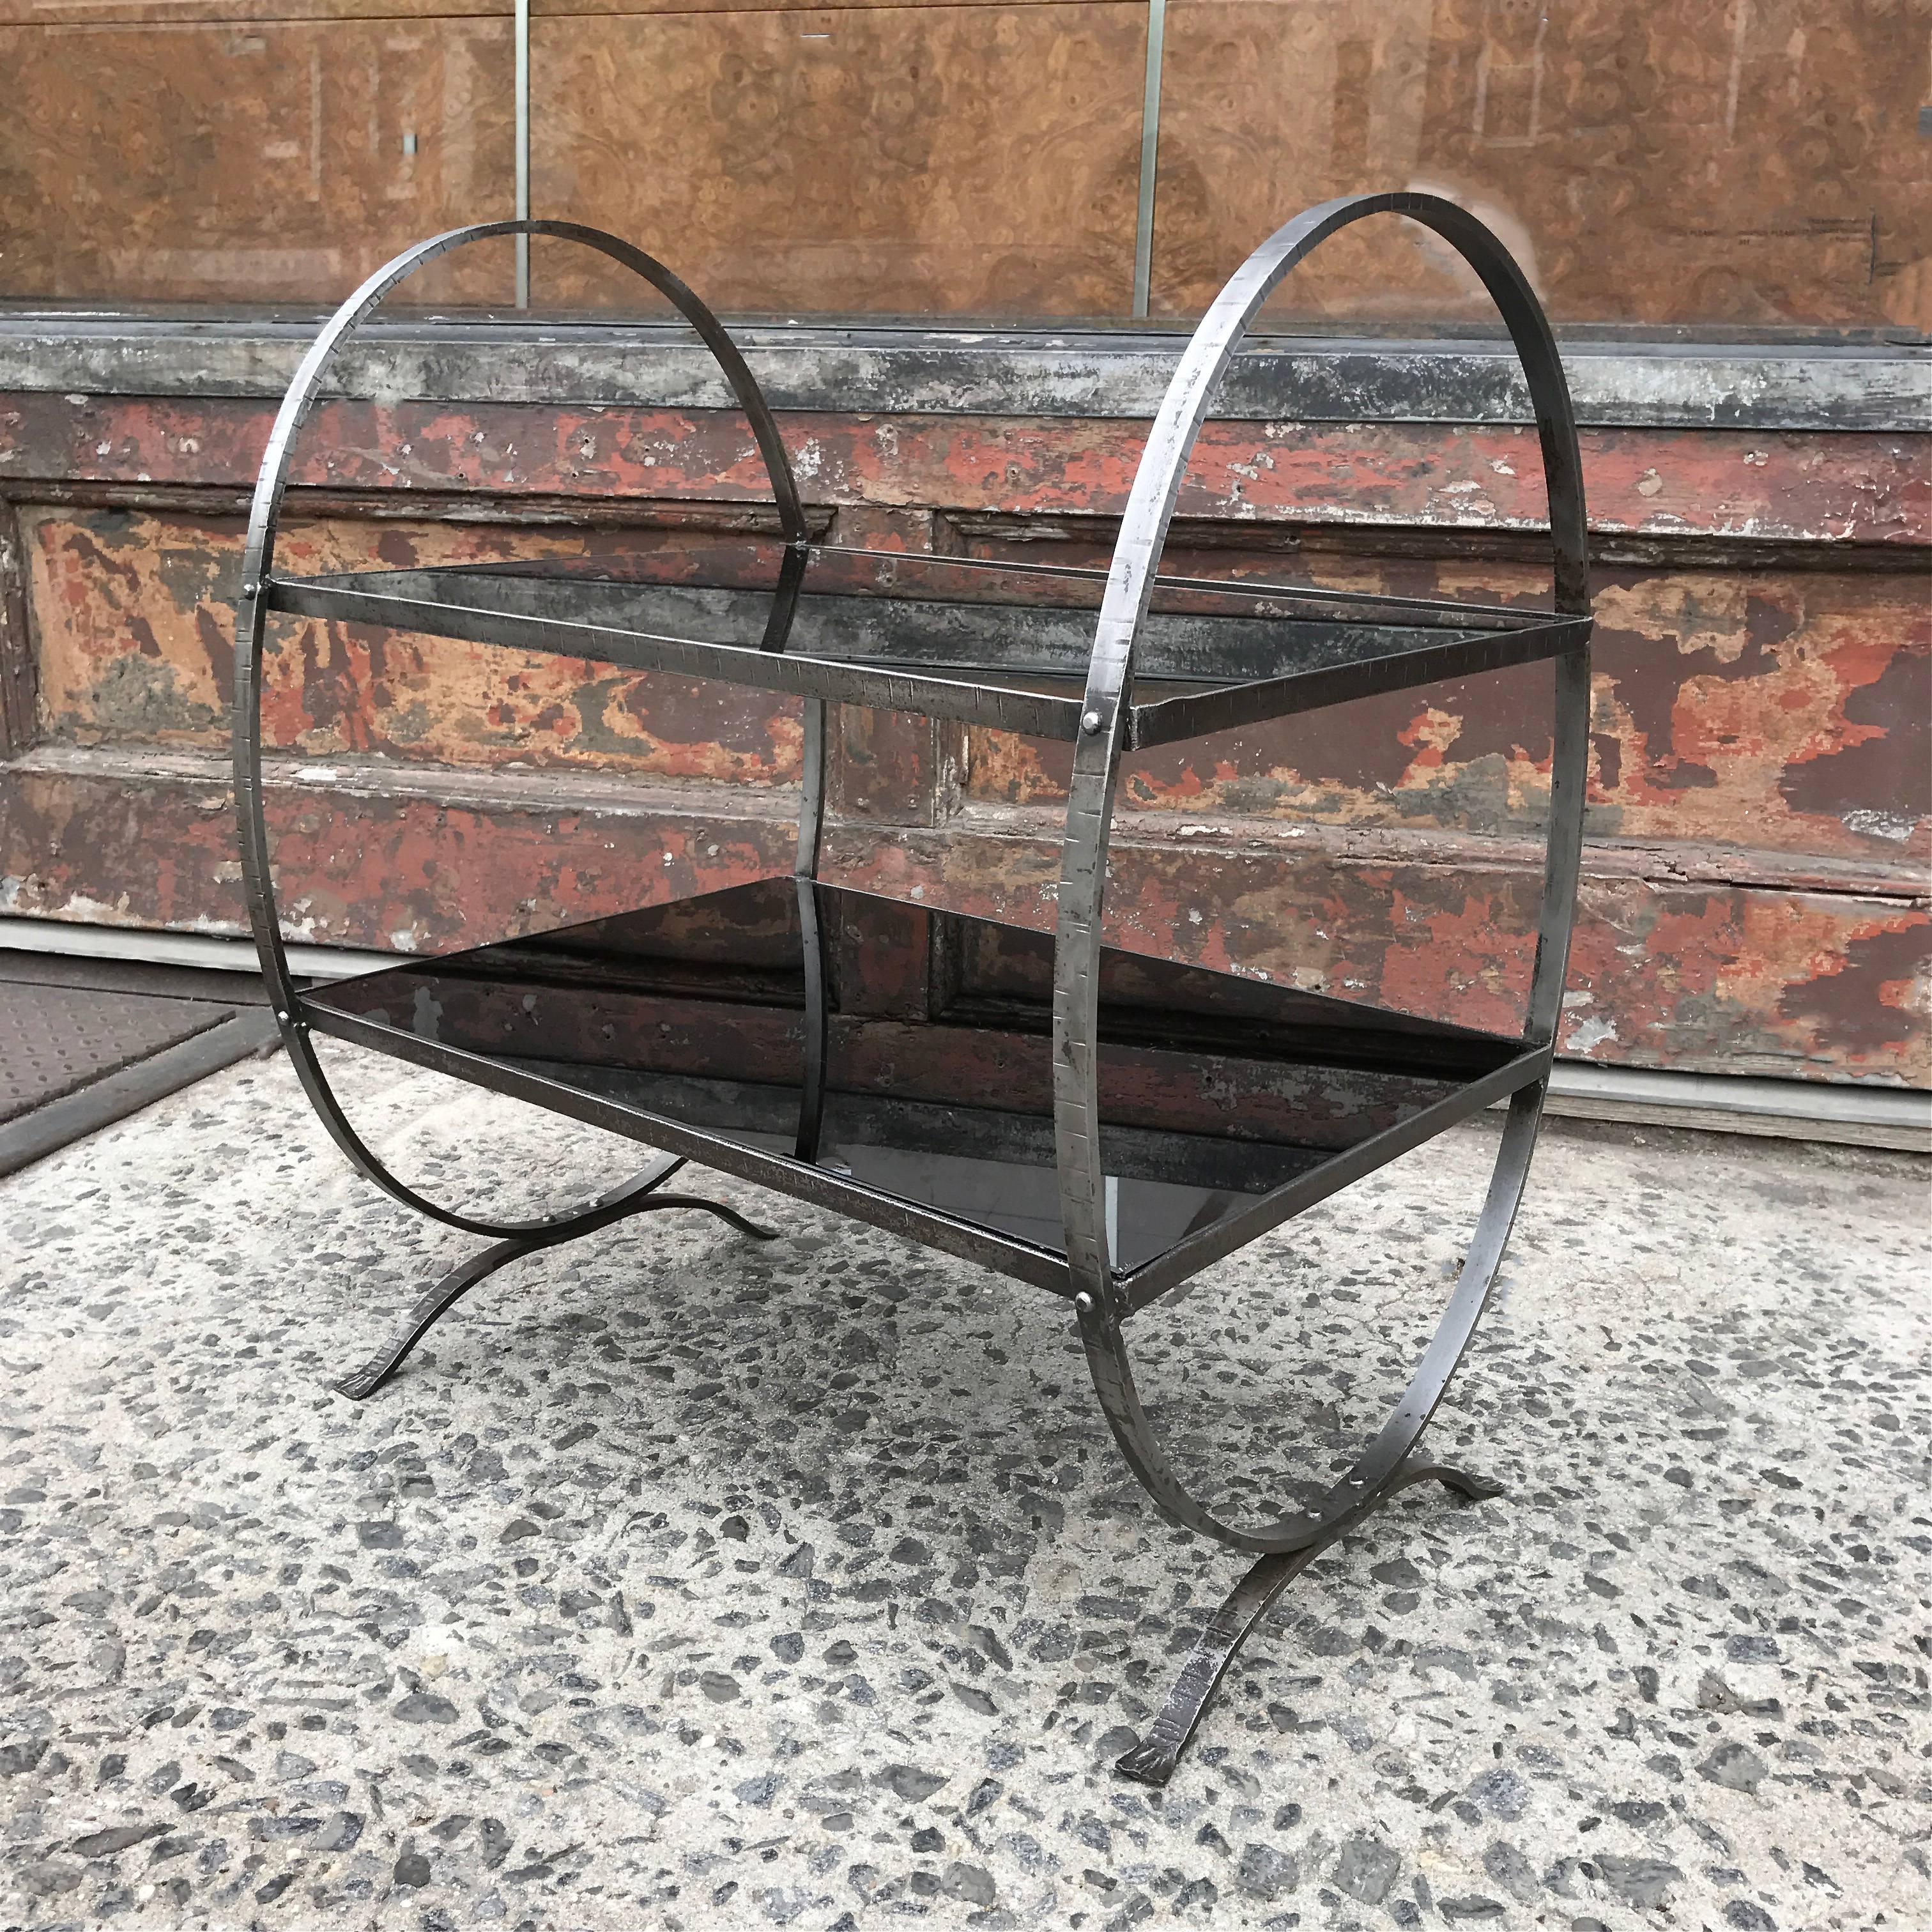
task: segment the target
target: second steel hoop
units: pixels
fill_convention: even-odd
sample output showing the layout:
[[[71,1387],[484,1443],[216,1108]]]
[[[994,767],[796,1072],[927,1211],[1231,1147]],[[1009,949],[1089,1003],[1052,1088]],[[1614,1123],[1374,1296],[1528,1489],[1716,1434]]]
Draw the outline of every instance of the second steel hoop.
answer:
[[[1203,319],[1173,376],[1136,475],[1097,620],[1070,796],[1058,896],[1052,1043],[1055,1138],[1065,1242],[1089,1370],[1117,1442],[1138,1480],[1169,1520],[1232,1546],[1267,1556],[1324,1541],[1385,1499],[1455,1371],[1483,1310],[1522,1192],[1546,1090],[1547,1071],[1513,1096],[1494,1171],[1468,1252],[1433,1340],[1379,1434],[1316,1508],[1252,1528],[1226,1521],[1192,1496],[1167,1455],[1138,1397],[1122,1333],[1126,1314],[1107,1241],[1098,1086],[1100,962],[1108,844],[1138,628],[1146,615],[1187,459],[1221,375],[1263,302],[1291,269],[1331,233],[1373,214],[1402,214],[1431,229],[1459,250],[1493,298],[1522,364],[1538,429],[1552,529],[1556,609],[1574,616],[1589,614],[1588,545],[1581,469],[1568,385],[1547,319],[1521,272],[1496,236],[1458,205],[1432,196],[1399,191],[1340,199],[1312,206],[1269,237],[1236,272]],[[1580,854],[1589,692],[1587,646],[1556,656],[1551,794],[1544,886],[1524,1043],[1550,1053],[1559,1016]]]
[[[498,236],[544,235],[577,242],[600,253],[648,281],[673,304],[709,347],[749,422],[768,474],[786,548],[763,642],[766,649],[783,649],[795,608],[809,536],[789,461],[770,410],[736,345],[707,306],[664,264],[620,238],[579,224],[520,218],[476,224],[432,237],[404,251],[373,274],[338,308],[302,359],[274,422],[251,505],[237,608],[232,741],[236,814],[244,894],[254,941],[283,1042],[312,1105],[331,1136],[358,1171],[398,1202],[445,1224],[496,1240],[589,1231],[607,1220],[615,1202],[639,1197],[670,1177],[683,1162],[660,1156],[626,1184],[578,1208],[526,1221],[498,1222],[464,1214],[432,1202],[394,1175],[350,1125],[318,1060],[290,971],[276,908],[261,783],[260,676],[267,613],[263,591],[273,566],[277,524],[288,482],[294,439],[320,393],[324,375],[336,352],[398,285],[432,259],[472,242]]]

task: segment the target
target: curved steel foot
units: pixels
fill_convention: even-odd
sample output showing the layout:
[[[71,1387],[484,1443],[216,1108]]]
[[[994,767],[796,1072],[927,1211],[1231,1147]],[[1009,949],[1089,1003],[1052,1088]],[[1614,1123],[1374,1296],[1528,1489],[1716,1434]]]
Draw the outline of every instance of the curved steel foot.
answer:
[[[357,1401],[368,1397],[395,1373],[432,1326],[471,1288],[511,1262],[639,1213],[658,1209],[694,1208],[711,1213],[750,1238],[763,1240],[775,1238],[776,1232],[760,1226],[725,1204],[699,1197],[656,1192],[657,1186],[680,1162],[649,1168],[604,1202],[559,1224],[554,1231],[520,1234],[496,1243],[446,1274],[417,1301],[388,1341],[358,1370],[334,1383],[336,1390]]]
[[[1166,1786],[1229,1665],[1243,1643],[1291,1581],[1322,1551],[1401,1490],[1424,1480],[1436,1480],[1471,1502],[1502,1495],[1501,1484],[1445,1463],[1412,1461],[1401,1466],[1364,1509],[1332,1524],[1318,1540],[1295,1550],[1264,1556],[1252,1567],[1210,1618],[1160,1712],[1143,1739],[1118,1759],[1115,1768],[1128,1777],[1158,1789]]]

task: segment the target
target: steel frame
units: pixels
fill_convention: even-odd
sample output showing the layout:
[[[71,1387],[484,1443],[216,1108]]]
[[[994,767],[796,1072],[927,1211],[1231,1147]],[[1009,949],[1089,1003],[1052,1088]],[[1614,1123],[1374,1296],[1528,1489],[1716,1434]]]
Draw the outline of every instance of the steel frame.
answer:
[[[756,382],[722,324],[664,265],[617,238],[572,224],[521,219],[452,231],[406,251],[350,297],[304,358],[275,422],[253,502],[237,614],[234,766],[242,870],[251,926],[281,1036],[312,1104],[350,1161],[397,1201],[496,1244],[431,1288],[379,1354],[338,1386],[364,1396],[393,1373],[428,1328],[475,1283],[506,1262],[658,1207],[705,1208],[750,1234],[765,1232],[719,1204],[658,1191],[692,1156],[1070,1296],[1094,1389],[1126,1464],[1168,1520],[1258,1558],[1206,1628],[1148,1736],[1118,1761],[1125,1774],[1164,1785],[1239,1646],[1299,1570],[1407,1486],[1432,1478],[1470,1499],[1498,1493],[1480,1477],[1423,1458],[1418,1447],[1480,1320],[1522,1196],[1547,1090],[1579,867],[1588,702],[1589,568],[1582,478],[1568,390],[1546,318],[1502,244],[1465,210],[1434,196],[1400,192],[1346,198],[1314,206],[1262,243],[1221,291],[1176,370],[1146,446],[1108,572],[942,560],[944,567],[1094,580],[1102,588],[1078,702],[986,682],[986,669],[872,665],[787,651],[814,557],[869,555],[812,545],[782,440]],[[796,866],[806,1003],[802,1096],[793,1155],[769,1154],[518,1066],[304,1002],[292,979],[277,914],[261,790],[260,672],[271,610],[346,616],[735,678],[804,698],[805,754]],[[1439,664],[1465,670],[1547,657],[1555,669],[1553,749],[1544,894],[1526,1024],[1517,1053],[1492,1073],[1196,1232],[1143,1268],[1120,1270],[1108,1251],[1097,1073],[1102,918],[1114,788],[1128,749],[1421,679]],[[274,540],[294,442],[338,349],[398,283],[436,255],[488,236],[574,240],[630,268],[668,296],[711,351],[750,424],[770,482],[784,547],[759,644],[736,647],[540,614],[486,610],[370,588],[373,577],[296,580],[274,576]],[[1322,240],[1354,221],[1387,212],[1421,222],[1459,250],[1492,296],[1525,370],[1540,436],[1554,551],[1553,612],[1455,607],[1280,586],[1239,586],[1327,622],[1412,624],[1462,633],[1422,651],[1283,676],[1209,680],[1208,688],[1136,705],[1136,651],[1156,590],[1230,591],[1229,585],[1159,575],[1158,566],[1190,452],[1222,376],[1269,293]],[[965,716],[1071,739],[1076,748],[1059,889],[1052,1012],[1053,1128],[1064,1256],[879,1192],[814,1166],[825,1106],[829,998],[817,900],[828,698]],[[1508,1102],[1498,1154],[1468,1250],[1431,1342],[1378,1433],[1316,1504],[1246,1525],[1228,1520],[1190,1491],[1166,1453],[1138,1396],[1123,1330],[1131,1316],[1209,1263],[1493,1100]],[[494,1222],[434,1204],[394,1177],[350,1125],[315,1055],[313,1030],[363,1043],[668,1149],[621,1186],[572,1210],[522,1222]]]
[[[1121,1325],[1130,1309],[1108,1256],[1097,1088],[1098,964],[1112,812],[1135,651],[1189,455],[1222,374],[1267,297],[1291,270],[1329,236],[1373,214],[1401,214],[1431,229],[1456,249],[1486,285],[1514,341],[1531,391],[1550,500],[1556,610],[1582,618],[1589,614],[1587,533],[1580,458],[1567,386],[1548,321],[1520,269],[1491,231],[1455,204],[1432,196],[1397,193],[1340,199],[1310,208],[1262,244],[1228,281],[1194,334],[1149,436],[1123,521],[1098,623],[1071,786],[1059,891],[1053,1058],[1055,1117],[1065,1238],[1082,1340],[1094,1384],[1120,1451],[1159,1508],[1175,1523],[1262,1558],[1223,1609],[1244,1636],[1274,1595],[1256,1586],[1264,1566],[1335,1538],[1416,1478],[1411,1453],[1450,1383],[1485,1304],[1528,1176],[1548,1073],[1514,1094],[1496,1164],[1475,1233],[1436,1336],[1379,1433],[1318,1504],[1268,1524],[1235,1525],[1192,1495],[1166,1451],[1138,1396]],[[1548,1055],[1559,1016],[1580,852],[1589,686],[1586,642],[1557,656],[1554,740],[1544,894],[1525,1039],[1527,1048]],[[1222,1628],[1218,1620],[1204,1636],[1171,1698],[1166,1721],[1120,1760],[1120,1768],[1144,1782],[1165,1784],[1226,1663],[1208,1671],[1204,1662]]]

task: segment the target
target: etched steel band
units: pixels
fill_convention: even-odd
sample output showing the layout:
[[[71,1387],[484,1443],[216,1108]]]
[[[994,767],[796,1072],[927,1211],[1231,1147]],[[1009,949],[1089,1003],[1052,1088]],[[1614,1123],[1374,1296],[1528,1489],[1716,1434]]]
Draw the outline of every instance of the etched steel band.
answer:
[[[1274,1524],[1244,1527],[1223,1520],[1192,1495],[1166,1456],[1138,1396],[1121,1330],[1126,1313],[1108,1248],[1097,1077],[1100,960],[1110,820],[1132,683],[1133,653],[1190,452],[1222,374],[1262,303],[1286,274],[1328,236],[1372,214],[1402,214],[1430,227],[1457,249],[1489,289],[1516,346],[1534,407],[1550,506],[1557,611],[1588,616],[1588,552],[1581,470],[1568,388],[1552,335],[1533,292],[1497,238],[1460,206],[1436,197],[1402,193],[1350,197],[1312,207],[1266,241],[1233,275],[1203,320],[1174,374],[1136,477],[1102,596],[1076,746],[1059,887],[1053,1039],[1054,1105],[1065,1241],[1089,1370],[1116,1440],[1137,1478],[1171,1520],[1235,1547],[1265,1556],[1289,1552],[1324,1541],[1379,1504],[1442,1396],[1480,1316],[1527,1177],[1547,1075],[1515,1093],[1476,1234],[1434,1340],[1382,1432],[1318,1507]],[[1588,684],[1586,648],[1578,644],[1557,656],[1551,793],[1544,886],[1525,1045],[1548,1050],[1558,1016],[1580,848]]]
[[[762,644],[766,650],[782,650],[792,620],[810,538],[790,466],[772,416],[735,344],[709,308],[664,265],[622,239],[579,224],[538,219],[480,224],[434,236],[404,252],[370,277],[337,310],[303,358],[278,413],[264,454],[248,520],[237,615],[232,748],[236,811],[244,896],[256,946],[283,1041],[309,1100],[334,1140],[360,1172],[398,1201],[452,1227],[504,1240],[586,1230],[598,1223],[610,1197],[604,1195],[578,1210],[522,1222],[496,1222],[459,1213],[430,1201],[396,1177],[358,1136],[342,1110],[316,1056],[289,967],[276,908],[261,779],[260,681],[267,611],[265,590],[274,566],[277,522],[288,483],[294,439],[320,392],[326,370],[343,344],[397,286],[430,261],[458,247],[497,236],[548,236],[586,246],[636,273],[670,301],[711,350],[748,420],[769,476],[786,547]],[[652,1168],[626,1184],[627,1190],[664,1178]],[[813,800],[809,812],[815,829],[818,806]],[[801,847],[808,812],[801,806]]]

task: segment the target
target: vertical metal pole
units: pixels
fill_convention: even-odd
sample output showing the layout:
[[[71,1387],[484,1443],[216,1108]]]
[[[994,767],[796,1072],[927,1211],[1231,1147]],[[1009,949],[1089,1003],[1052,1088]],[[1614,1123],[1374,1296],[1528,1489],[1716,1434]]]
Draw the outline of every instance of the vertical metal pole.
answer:
[[[530,0],[514,0],[514,214],[520,220],[530,219]],[[530,237],[526,233],[515,236],[514,304],[518,310],[527,310],[530,304]]]
[[[1149,312],[1166,0],[1149,0],[1133,280],[1132,314],[1136,318],[1145,318]]]

